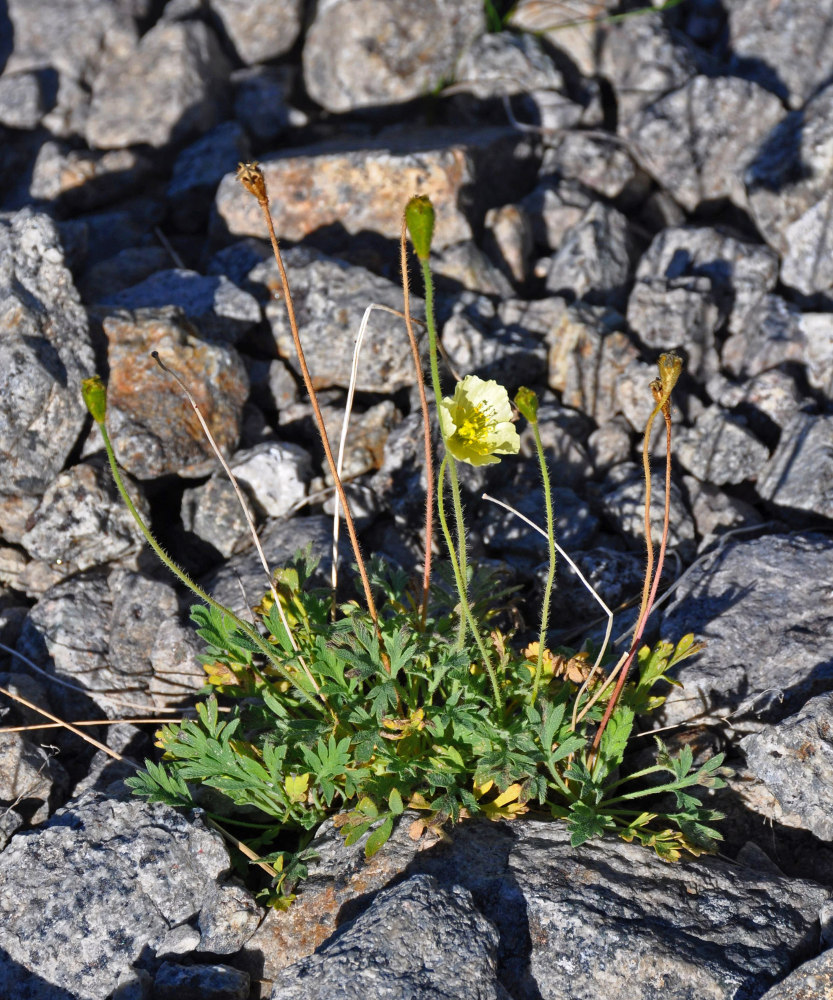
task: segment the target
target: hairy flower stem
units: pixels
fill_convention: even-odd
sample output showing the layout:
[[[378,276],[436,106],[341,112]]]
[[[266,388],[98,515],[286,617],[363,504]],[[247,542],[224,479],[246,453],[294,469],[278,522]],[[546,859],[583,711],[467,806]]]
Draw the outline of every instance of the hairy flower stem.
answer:
[[[537,419],[531,421],[542,478],[544,491],[549,549],[549,564],[542,605],[539,646],[531,697],[532,705],[536,703],[542,671],[552,592],[556,569],[556,553],[554,520],[551,485],[544,451]]]
[[[461,607],[468,606],[467,593],[467,558],[464,519],[455,459],[446,450],[446,457],[443,461],[449,464],[452,494],[457,530],[458,553],[455,561],[449,534],[444,530],[446,539],[453,562],[460,568],[455,575],[461,602]],[[438,341],[435,318],[433,280],[428,259],[420,259],[424,285],[426,322],[429,338],[429,360],[435,403],[438,413],[442,400],[442,393],[439,373],[438,350]],[[458,638],[458,648],[462,648],[470,616],[461,614]],[[440,476],[440,493],[444,479]],[[482,642],[476,634],[475,638],[480,646]]]
[[[653,381],[651,387],[656,403],[646,423],[642,453],[646,485],[645,502],[645,528],[647,555],[647,564],[641,604],[634,631],[634,637],[594,739],[590,755],[591,763],[595,758],[605,729],[618,701],[637,651],[656,595],[665,555],[670,522],[671,458],[671,430],[670,397],[682,369],[682,360],[672,353],[659,358],[660,378]],[[660,411],[664,415],[666,426],[665,497],[662,537],[656,573],[654,575],[654,553],[650,524],[651,476],[649,451],[651,430],[655,418]]]
[[[460,600],[460,616],[462,621],[469,625],[491,682],[497,708],[502,709],[503,701],[496,673],[476,622],[471,611],[464,579],[461,575],[462,570],[456,554],[445,513],[444,494],[445,474],[447,468],[453,468],[453,458],[447,454],[443,457],[440,469],[437,494],[439,520],[448,548]],[[458,649],[463,647],[458,639]]]
[[[311,695],[297,684],[297,680],[292,677],[276,657],[273,648],[254,627],[217,601],[190,578],[181,567],[176,564],[160,545],[145,523],[127,491],[121,476],[102,413],[101,420],[91,408],[93,415],[100,430],[115,483],[128,510],[151,548],[170,571],[198,597],[223,615],[231,619],[235,624],[257,647],[275,667],[282,676],[312,704],[317,706]],[[268,687],[272,686],[268,678],[252,664],[252,670]],[[93,381],[85,380],[85,387]]]
[[[241,164],[238,173],[238,178],[246,189],[255,197],[263,213],[281,280],[283,294],[292,336],[306,390],[313,408],[319,434],[328,464],[340,501],[362,584],[366,603],[381,650],[381,656],[386,670],[390,674],[390,661],[384,650],[384,643],[378,621],[378,615],[351,511],[329,442],[326,428],[307,364],[300,338],[290,289],[271,215],[267,190],[262,172],[257,164]]]
[[[426,481],[426,513],[424,547],[425,551],[422,590],[421,621],[424,629],[427,618],[429,600],[433,536],[434,480],[433,455],[430,419],[422,363],[410,313],[410,291],[408,269],[406,239],[407,225],[403,214],[400,245],[400,258],[402,277],[405,321],[414,364],[423,422]]]

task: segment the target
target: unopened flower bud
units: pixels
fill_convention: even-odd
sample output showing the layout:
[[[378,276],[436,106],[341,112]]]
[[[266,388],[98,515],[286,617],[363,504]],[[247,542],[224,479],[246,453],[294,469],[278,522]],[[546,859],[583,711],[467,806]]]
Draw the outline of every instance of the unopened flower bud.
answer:
[[[532,390],[526,387],[520,387],[518,390],[514,399],[514,404],[523,417],[533,424],[537,422],[537,416],[539,401],[536,393]]]
[[[99,375],[95,375],[82,381],[82,396],[89,411],[98,425],[104,423],[106,413],[107,393],[106,387]]]
[[[424,195],[412,197],[405,208],[405,220],[415,252],[420,261],[428,261],[435,222],[435,214],[433,206],[429,198]]]

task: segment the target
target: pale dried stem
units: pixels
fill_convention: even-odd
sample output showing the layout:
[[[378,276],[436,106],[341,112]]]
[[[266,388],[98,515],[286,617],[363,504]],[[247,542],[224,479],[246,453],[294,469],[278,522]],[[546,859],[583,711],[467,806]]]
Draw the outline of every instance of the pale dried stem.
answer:
[[[146,704],[135,702],[117,697],[103,691],[92,691],[79,685],[74,684],[48,672],[36,664],[30,659],[16,650],[0,642],[0,649],[19,659],[35,672],[51,682],[89,697],[93,694],[97,697],[108,701],[115,705],[122,707],[148,711],[150,707]],[[182,708],[166,707],[158,707],[153,706],[153,710],[163,713],[168,712],[181,712]]]
[[[166,724],[180,724],[186,721],[186,717],[160,719],[156,717],[147,717],[145,718],[125,718],[90,720],[76,720],[73,725],[79,727],[109,726],[120,724],[129,724],[133,725],[146,724],[159,725],[162,720]],[[16,726],[0,727],[0,733],[28,732],[59,728],[63,728],[63,723],[45,723]],[[229,712],[230,708],[225,707],[218,710]]]
[[[1,694],[49,719],[54,723],[78,736],[86,742],[115,759],[126,763],[138,770],[139,766],[129,759],[124,757],[104,744],[94,739],[72,724],[64,721],[42,708],[36,705],[25,698],[10,691],[4,687],[0,687]]]
[[[350,420],[357,381],[360,355],[370,316],[374,309],[387,312],[400,318],[406,318],[402,312],[384,304],[371,302],[366,308],[362,318],[354,347],[350,378],[336,463],[338,475],[342,482],[343,465]],[[332,553],[333,565],[331,579],[333,593],[337,590],[339,557],[338,552],[338,543],[340,532],[340,500],[336,492],[333,520],[333,548]]]
[[[240,506],[243,512],[271,590],[272,597],[278,607],[282,623],[288,634],[293,649],[296,653],[298,648],[286,619],[274,585],[272,574],[261,545],[254,522],[249,511],[248,505],[237,480],[218,446],[197,402],[182,378],[162,361],[157,352],[153,351],[152,356],[161,369],[175,379],[192,406],[206,438],[219,461],[236,494]]]
[[[602,608],[608,618],[608,622],[603,642],[590,673],[578,693],[575,704],[577,705],[580,697],[600,668],[601,662],[606,652],[613,626],[613,612],[598,594],[566,551],[556,541],[555,546],[558,552],[565,560],[578,577],[581,583]],[[547,532],[520,512],[508,504],[485,493],[482,498],[498,505],[509,511],[544,537],[548,538]],[[575,727],[575,713],[574,711],[573,730]]]

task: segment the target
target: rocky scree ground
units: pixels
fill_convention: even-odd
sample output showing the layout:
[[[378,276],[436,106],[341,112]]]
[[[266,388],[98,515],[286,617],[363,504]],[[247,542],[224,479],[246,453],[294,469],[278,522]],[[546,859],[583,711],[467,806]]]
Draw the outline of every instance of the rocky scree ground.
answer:
[[[232,179],[238,159],[262,160],[309,357],[330,427],[339,427],[355,332],[370,301],[401,308],[397,244],[403,202],[419,190],[438,207],[435,260],[444,346],[454,368],[542,393],[541,426],[555,481],[559,539],[612,607],[637,594],[643,565],[638,434],[653,403],[647,388],[659,352],[677,348],[688,367],[677,397],[670,581],[678,584],[652,629],[671,639],[693,629],[709,646],[685,667],[665,713],[669,743],[727,752],[736,775],[713,803],[727,813],[725,856],[670,867],[628,844],[595,842],[573,851],[557,824],[463,824],[450,842],[419,850],[402,827],[369,864],[325,823],[302,897],[288,913],[262,913],[233,871],[225,845],[203,820],[131,798],[120,780],[130,771],[58,729],[0,734],[0,994],[23,1000],[290,997],[539,998],[785,998],[829,995],[833,985],[833,654],[833,450],[833,155],[833,1],[690,0],[665,13],[551,30],[554,4],[521,0],[504,31],[490,33],[480,0],[169,0],[6,0],[0,11],[0,641],[35,665],[0,650],[0,686],[68,720],[111,720],[94,733],[131,760],[151,752],[148,725],[120,722],[186,703],[204,682],[184,596],[148,555],[118,499],[77,387],[97,369],[110,381],[110,432],[139,504],[172,554],[238,609],[264,587],[239,508],[176,387],[154,368],[152,349],[185,372],[246,491],[270,563],[278,565],[308,540],[327,563],[330,500],[257,206]],[[420,428],[404,334],[394,316],[376,311],[362,365],[346,465],[365,546],[408,568],[416,564],[421,510]],[[537,477],[519,461],[465,477],[477,555],[504,565],[535,608],[547,552],[517,521],[478,500],[484,487],[540,520]],[[597,627],[595,606],[561,561],[554,640],[574,641]],[[3,729],[43,722],[34,710],[0,699]]]

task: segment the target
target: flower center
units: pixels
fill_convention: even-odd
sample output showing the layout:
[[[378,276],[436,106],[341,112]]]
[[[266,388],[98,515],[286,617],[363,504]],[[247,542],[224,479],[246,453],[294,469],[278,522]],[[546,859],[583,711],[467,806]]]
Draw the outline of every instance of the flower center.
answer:
[[[464,419],[457,429],[456,434],[461,441],[478,452],[484,454],[490,451],[489,436],[493,428],[494,420],[487,404],[481,403],[469,409]]]

